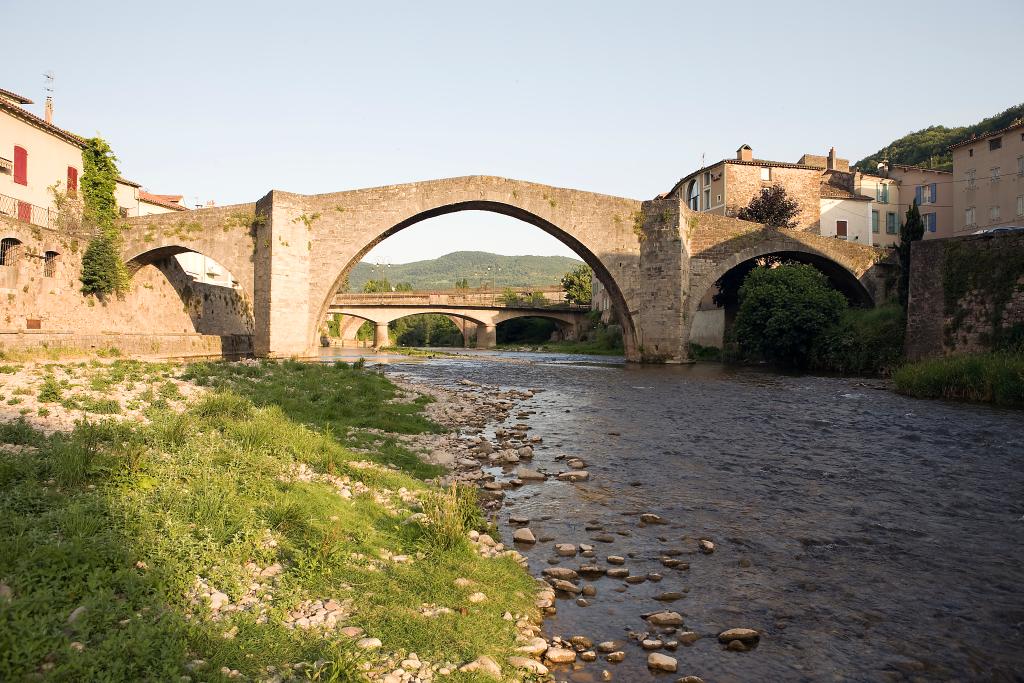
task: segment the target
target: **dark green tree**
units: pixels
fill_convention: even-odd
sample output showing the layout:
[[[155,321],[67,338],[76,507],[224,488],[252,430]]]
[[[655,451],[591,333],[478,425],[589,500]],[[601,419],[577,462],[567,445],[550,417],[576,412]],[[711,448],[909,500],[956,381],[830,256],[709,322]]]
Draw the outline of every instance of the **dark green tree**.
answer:
[[[119,176],[115,157],[108,143],[99,137],[88,139],[82,152],[83,170],[81,185],[83,204],[83,224],[93,235],[83,255],[81,278],[83,293],[101,296],[127,288],[128,277],[120,255],[119,212],[115,196],[116,183]]]
[[[588,265],[583,264],[564,275],[561,280],[562,287],[566,294],[566,301],[569,303],[582,304],[590,304],[592,297],[592,283],[593,271]]]
[[[399,292],[405,292],[414,291],[413,285],[408,282],[402,282],[395,285],[394,291]]]
[[[455,289],[469,289],[469,283],[468,278],[463,277],[463,278],[456,280],[455,285]]]
[[[911,244],[924,238],[924,225],[915,199],[906,212],[904,223],[900,226],[900,239],[895,248],[899,260],[900,268],[898,287],[898,298],[901,306],[906,310],[909,298],[909,291],[911,260]]]
[[[805,367],[814,342],[820,333],[836,323],[847,306],[845,298],[831,286],[825,275],[812,266],[804,264],[788,264],[775,267],[757,267],[748,274],[739,290],[739,307],[732,332],[742,355],[749,359],[763,359],[776,364],[795,367]]]
[[[794,219],[799,210],[797,202],[789,198],[784,188],[778,184],[762,189],[760,193],[752,199],[747,206],[739,210],[737,217],[742,220],[761,223],[774,228],[791,228],[795,226]]]

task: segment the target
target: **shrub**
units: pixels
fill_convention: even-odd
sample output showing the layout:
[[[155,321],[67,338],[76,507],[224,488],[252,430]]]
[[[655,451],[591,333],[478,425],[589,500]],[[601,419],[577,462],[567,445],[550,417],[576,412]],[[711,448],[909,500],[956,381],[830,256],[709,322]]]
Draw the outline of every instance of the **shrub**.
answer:
[[[847,306],[846,301],[840,293],[831,287],[826,277],[812,266],[803,264],[787,264],[774,267],[756,267],[748,274],[739,290],[739,308],[733,328],[733,334],[742,356],[748,359],[762,359],[783,365],[805,367],[815,338],[823,331],[837,322]]]
[[[924,360],[902,366],[892,375],[896,392],[920,398],[938,398],[984,402],[1013,407],[1024,407],[1024,355],[1011,353],[987,353],[981,354],[953,356]]]
[[[62,398],[62,390],[59,384],[53,375],[47,375],[44,379],[38,397],[39,401],[46,403],[53,403],[60,402]]]
[[[815,369],[855,375],[870,375],[889,374],[900,363],[902,355],[905,320],[902,308],[894,303],[872,309],[851,308],[843,312],[838,322],[822,331],[813,342],[808,364]]]
[[[453,485],[447,489],[429,492],[421,498],[423,511],[427,518],[423,526],[424,533],[423,539],[427,548],[436,551],[445,551],[466,545],[468,532],[475,528],[482,528],[486,525],[477,502],[476,489],[466,486]]]

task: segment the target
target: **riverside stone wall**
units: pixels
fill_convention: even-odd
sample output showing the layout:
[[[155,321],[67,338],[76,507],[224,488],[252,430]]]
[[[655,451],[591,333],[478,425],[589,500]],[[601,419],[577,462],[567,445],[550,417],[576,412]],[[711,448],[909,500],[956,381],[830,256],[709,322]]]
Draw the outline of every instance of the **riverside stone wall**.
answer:
[[[980,235],[914,242],[912,246],[906,349],[907,357],[914,359],[958,353],[982,352],[1024,343],[1024,233]]]
[[[12,239],[18,242],[0,269],[0,349],[22,349],[44,345],[81,349],[116,348],[127,354],[156,355],[206,355],[246,353],[250,349],[253,329],[251,306],[240,290],[196,282],[182,270],[174,258],[167,255],[135,268],[128,292],[103,299],[80,294],[81,260],[88,238],[80,234],[61,233],[0,216],[0,239]]]

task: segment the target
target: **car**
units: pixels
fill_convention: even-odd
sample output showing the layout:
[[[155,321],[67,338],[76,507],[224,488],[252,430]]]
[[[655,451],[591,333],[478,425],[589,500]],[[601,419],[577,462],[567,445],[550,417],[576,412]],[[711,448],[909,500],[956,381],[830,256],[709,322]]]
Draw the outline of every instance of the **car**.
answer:
[[[1001,226],[993,228],[984,229],[976,231],[971,234],[979,235],[986,234],[990,235],[995,234],[1000,234],[1024,232],[1024,226],[1009,225],[1011,226]]]

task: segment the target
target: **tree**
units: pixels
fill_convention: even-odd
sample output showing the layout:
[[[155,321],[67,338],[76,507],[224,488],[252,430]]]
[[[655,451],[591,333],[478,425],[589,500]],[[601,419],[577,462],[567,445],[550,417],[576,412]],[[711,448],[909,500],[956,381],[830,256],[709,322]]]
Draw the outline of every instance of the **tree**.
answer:
[[[456,289],[469,289],[469,283],[468,278],[465,277],[457,280],[456,279],[455,286]]]
[[[787,366],[804,367],[813,344],[819,334],[838,321],[847,306],[845,298],[830,285],[826,277],[812,266],[804,264],[788,264],[775,267],[757,267],[747,275],[739,292],[740,305],[733,327],[733,334],[743,356],[762,359]]]
[[[414,291],[412,284],[407,282],[402,282],[395,285],[394,291],[399,292],[405,292]]]
[[[373,279],[369,280],[363,285],[363,293],[374,293],[389,292],[393,291],[392,287],[389,281],[386,279]]]
[[[592,283],[593,271],[588,265],[583,264],[564,275],[561,280],[562,287],[565,292],[566,303],[574,304],[590,304],[592,297]]]
[[[800,209],[797,202],[789,198],[784,188],[778,185],[774,185],[762,189],[759,195],[755,196],[746,207],[739,210],[737,217],[742,220],[761,223],[774,228],[790,228],[795,227],[794,219]]]
[[[103,139],[96,137],[87,140],[82,152],[83,170],[81,185],[83,204],[83,225],[94,234],[83,254],[81,278],[83,293],[101,296],[127,288],[128,276],[120,256],[119,211],[115,196],[116,183],[119,176],[115,157],[109,145]]]
[[[900,271],[898,286],[898,296],[900,305],[906,310],[909,298],[909,288],[911,261],[911,243],[923,239],[924,233],[924,225],[915,199],[907,210],[904,223],[900,228],[900,239],[895,248],[899,259]]]

